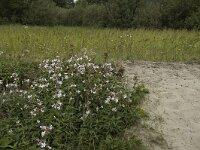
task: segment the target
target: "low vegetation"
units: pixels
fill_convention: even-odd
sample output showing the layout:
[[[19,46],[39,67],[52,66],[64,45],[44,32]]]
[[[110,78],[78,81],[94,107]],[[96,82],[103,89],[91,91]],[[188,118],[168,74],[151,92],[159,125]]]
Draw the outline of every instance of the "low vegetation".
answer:
[[[130,139],[126,139],[123,134],[126,128],[130,127],[137,123],[145,114],[140,105],[147,91],[143,85],[136,83],[132,89],[129,89],[126,84],[122,82],[122,78],[113,65],[108,63],[96,64],[87,56],[84,49],[84,54],[77,56],[73,56],[68,59],[62,59],[58,57],[54,59],[48,59],[39,64],[25,63],[19,62],[15,64],[0,60],[0,116],[1,120],[0,125],[0,148],[5,149],[9,148],[14,149],[54,149],[61,150],[66,149],[70,150],[79,149],[85,150],[92,149],[127,149],[142,148],[140,141],[134,138]],[[15,65],[14,68],[10,66]]]
[[[137,60],[194,63],[200,63],[200,0],[76,0],[4,0],[0,0],[0,7],[0,120],[0,149],[5,150],[9,149],[32,150],[42,149],[69,150],[140,150],[145,149],[141,140],[136,137],[126,136],[125,130],[139,123],[146,114],[140,106],[148,90],[135,79],[133,88],[129,88],[123,77],[124,69],[116,65],[115,61],[128,60],[133,61]],[[158,142],[163,140],[157,138]]]
[[[9,26],[0,26],[0,49],[1,53],[4,53],[4,57],[17,60],[26,58],[29,61],[40,61],[47,58],[53,58],[57,56],[63,57],[67,57],[72,54],[78,54],[82,48],[87,48],[89,52],[95,60],[97,62],[103,62],[105,58],[103,54],[107,53],[109,61],[120,60],[136,60],[159,61],[173,62],[177,61],[186,62],[199,62],[200,58],[200,32],[196,31],[174,30],[150,30],[138,29],[134,30],[130,29],[126,30],[112,29],[80,28],[81,27],[64,27],[60,26],[54,27],[41,27],[13,25]]]

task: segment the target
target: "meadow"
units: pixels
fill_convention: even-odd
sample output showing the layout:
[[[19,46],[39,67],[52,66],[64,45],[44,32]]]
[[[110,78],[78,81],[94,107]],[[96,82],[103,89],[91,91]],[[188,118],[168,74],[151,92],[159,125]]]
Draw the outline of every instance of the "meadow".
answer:
[[[148,115],[143,109],[141,105],[148,91],[143,84],[139,83],[136,77],[132,82],[133,86],[131,89],[123,76],[124,69],[112,62],[119,60],[131,60],[129,61],[141,60],[165,62],[183,62],[187,63],[200,62],[200,32],[194,31],[155,30],[133,29],[122,30],[116,29],[105,29],[55,26],[57,27],[44,27],[13,25],[10,26],[0,26],[0,135],[0,149],[24,149],[37,150],[41,149],[72,150],[110,150],[123,149],[130,150],[134,149],[141,150],[146,149],[143,144],[141,139],[134,135],[127,137],[125,133],[127,129],[140,124],[142,118],[146,118]]]
[[[66,57],[73,53],[80,53],[81,48],[87,48],[92,55],[96,55],[96,60],[101,62],[104,58],[104,53],[107,53],[109,61],[118,60],[138,60],[159,61],[172,62],[176,61],[185,62],[199,62],[200,58],[200,31],[172,30],[160,30],[130,29],[123,30],[115,29],[101,29],[93,28],[71,27],[64,27],[60,26],[52,27],[42,27],[30,26],[12,25],[10,26],[0,26],[0,51],[4,53],[4,57],[10,57],[13,59],[17,59],[25,55],[27,60],[42,60],[45,58],[52,58],[56,56]]]

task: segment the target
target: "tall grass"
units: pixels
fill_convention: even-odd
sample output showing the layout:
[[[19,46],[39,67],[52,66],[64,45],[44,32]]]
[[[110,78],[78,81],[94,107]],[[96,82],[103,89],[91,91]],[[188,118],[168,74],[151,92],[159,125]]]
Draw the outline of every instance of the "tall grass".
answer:
[[[61,56],[67,56],[73,53],[78,53],[83,48],[87,48],[91,52],[97,54],[97,61],[102,61],[104,57],[102,57],[105,52],[108,53],[109,59],[112,60],[120,59],[123,60],[138,60],[161,61],[169,61],[196,62],[200,60],[200,32],[196,31],[188,31],[184,30],[180,31],[168,30],[153,30],[135,29],[137,30],[130,29],[126,30],[110,29],[96,29],[92,28],[70,27],[64,27],[60,26],[52,27],[28,27],[17,25],[10,26],[0,26],[0,51],[4,52],[5,56],[11,57],[13,59],[21,57],[22,55],[26,55],[27,60],[40,60],[48,57]]]

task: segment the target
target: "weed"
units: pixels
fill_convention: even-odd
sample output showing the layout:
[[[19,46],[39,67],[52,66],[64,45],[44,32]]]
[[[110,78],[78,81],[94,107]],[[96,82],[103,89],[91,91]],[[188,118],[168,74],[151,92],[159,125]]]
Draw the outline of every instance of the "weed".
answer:
[[[82,150],[95,149],[130,149],[139,148],[141,144],[138,140],[134,139],[128,140],[123,136],[125,129],[130,127],[137,123],[144,114],[139,105],[147,92],[144,86],[139,84],[135,85],[133,89],[129,89],[126,84],[121,81],[117,71],[112,64],[107,63],[101,64],[94,63],[85,53],[79,57],[75,55],[68,59],[63,59],[59,57],[52,59],[47,59],[38,65],[27,64],[27,68],[23,62],[17,64],[13,67],[7,67],[1,62],[0,85],[1,88],[0,93],[0,116],[1,120],[0,125],[0,147],[6,149],[6,148],[19,149],[56,149],[61,150],[65,149],[74,150],[78,149]],[[34,73],[37,69],[38,73]]]

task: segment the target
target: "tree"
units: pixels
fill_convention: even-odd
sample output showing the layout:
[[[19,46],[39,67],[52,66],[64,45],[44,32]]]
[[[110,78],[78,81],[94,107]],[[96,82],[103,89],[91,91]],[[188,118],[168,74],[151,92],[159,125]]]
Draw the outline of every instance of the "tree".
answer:
[[[134,26],[138,27],[155,28],[160,28],[161,26],[161,20],[160,22],[161,16],[161,1],[159,0],[141,0],[134,16]]]
[[[100,5],[94,4],[93,5],[89,5],[85,10],[83,17],[83,25],[86,26],[104,27],[106,26],[107,15],[105,6],[104,5]]]
[[[73,8],[75,4],[74,5],[74,0],[53,0],[56,4],[56,5],[60,7],[66,8],[70,9],[68,8]]]
[[[87,0],[78,0],[75,5],[77,7],[85,8],[89,5],[88,4]]]
[[[88,4],[100,4],[108,2],[108,0],[87,0]]]
[[[200,7],[200,1],[198,0],[163,0],[162,5],[163,6],[162,11],[163,9],[161,20],[162,20],[162,24],[164,27],[175,28],[184,28],[185,26],[185,20],[195,12],[197,12],[199,7]]]
[[[57,23],[57,13],[56,4],[51,0],[33,0],[30,5],[28,10],[27,10],[23,19],[24,24],[25,23],[37,25],[53,25]]]
[[[19,0],[1,0],[0,4],[1,10],[1,11],[0,15],[7,18],[11,21],[17,22],[21,22],[22,19],[25,12],[28,8],[30,3],[30,0],[25,1]]]
[[[137,8],[138,8],[140,0],[109,0],[109,1],[106,5],[107,10],[109,19],[110,20],[108,24],[109,24],[109,26],[119,27],[122,28],[126,28],[133,27],[133,22],[135,13]]]
[[[200,6],[197,11],[193,12],[190,16],[186,18],[185,23],[185,27],[188,29],[195,29],[193,28],[198,29],[200,29]]]

